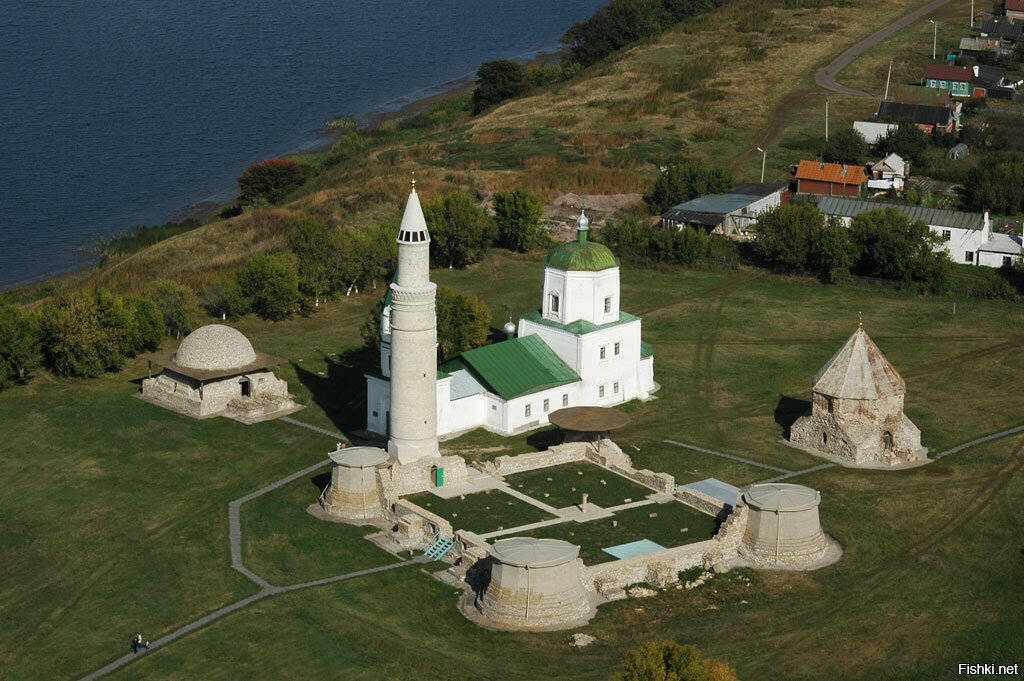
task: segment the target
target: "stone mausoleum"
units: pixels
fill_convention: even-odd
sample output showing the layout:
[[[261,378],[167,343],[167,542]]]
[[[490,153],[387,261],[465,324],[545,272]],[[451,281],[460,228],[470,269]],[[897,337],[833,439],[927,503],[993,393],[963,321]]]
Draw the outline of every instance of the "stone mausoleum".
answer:
[[[743,491],[741,499],[750,509],[749,517],[739,549],[739,554],[758,564],[777,566],[797,566],[814,562],[823,558],[827,549],[826,538],[820,527],[818,508],[821,498],[820,493],[808,487],[784,483],[753,484]]]
[[[286,383],[270,371],[284,360],[255,351],[248,339],[236,329],[220,324],[211,324],[195,330],[184,339],[176,350],[154,353],[146,356],[150,363],[163,369],[159,374],[143,380],[141,398],[193,417],[201,418],[222,415],[247,424],[291,413],[301,408],[292,399]]]
[[[903,465],[922,461],[927,451],[921,447],[920,430],[902,413],[906,388],[903,379],[866,333],[861,325],[816,375],[813,383],[811,412],[797,420],[791,428],[790,442],[804,449],[826,456],[846,465],[873,467]]]

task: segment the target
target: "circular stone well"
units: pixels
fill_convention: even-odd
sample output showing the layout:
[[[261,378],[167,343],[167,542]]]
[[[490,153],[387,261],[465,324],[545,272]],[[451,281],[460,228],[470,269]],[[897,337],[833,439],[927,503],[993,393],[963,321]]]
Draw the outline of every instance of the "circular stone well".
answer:
[[[376,468],[389,460],[389,455],[381,449],[373,447],[354,447],[334,451],[329,455],[332,461],[331,484],[321,498],[321,505],[326,512],[334,516],[349,519],[361,519],[377,517],[381,515],[381,506],[377,489]]]
[[[549,629],[575,626],[589,619],[593,610],[580,579],[579,547],[562,540],[517,537],[495,541],[491,550],[493,560],[490,581],[479,603],[480,612],[488,619],[502,626],[519,629]]]
[[[741,497],[750,510],[749,520],[739,549],[741,554],[757,562],[772,565],[798,565],[813,562],[822,558],[827,550],[827,542],[820,526],[818,507],[821,497],[818,491],[799,485],[783,483],[754,484],[743,491]]]

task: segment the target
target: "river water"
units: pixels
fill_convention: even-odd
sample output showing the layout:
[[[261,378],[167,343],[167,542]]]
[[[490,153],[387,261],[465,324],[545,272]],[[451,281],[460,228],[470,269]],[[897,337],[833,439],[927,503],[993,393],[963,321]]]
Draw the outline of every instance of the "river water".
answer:
[[[570,24],[590,15],[607,0],[447,0],[441,2],[312,0],[286,4],[277,0],[130,0],[38,0],[12,3],[0,15],[0,288],[86,265],[90,259],[77,251],[94,234],[115,234],[143,224],[160,224],[198,202],[228,198],[236,176],[252,162],[298,150],[314,141],[324,120],[337,116],[365,116],[431,93],[436,86],[472,74],[483,60],[529,55],[552,48]]]

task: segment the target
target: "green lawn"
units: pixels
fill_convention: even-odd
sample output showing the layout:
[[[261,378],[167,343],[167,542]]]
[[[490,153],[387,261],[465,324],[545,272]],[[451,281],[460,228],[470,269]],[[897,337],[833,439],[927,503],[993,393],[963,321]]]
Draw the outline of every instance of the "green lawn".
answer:
[[[1020,546],[1024,520],[1016,500],[1024,493],[1017,437],[965,451],[922,468],[896,472],[832,469],[794,479],[822,491],[822,526],[847,549],[839,563],[814,573],[765,573],[735,601],[701,590],[603,606],[588,630],[600,643],[578,652],[566,647],[563,634],[499,634],[478,629],[456,613],[454,591],[412,568],[267,599],[217,622],[113,675],[133,679],[300,678],[346,670],[346,679],[611,678],[625,648],[650,638],[676,638],[736,664],[742,678],[947,679],[956,661],[979,659],[1012,662],[1024,657],[1018,591],[1024,572]],[[93,380],[34,379],[29,385],[0,392],[0,609],[0,675],[5,679],[78,678],[121,655],[136,629],[151,639],[256,590],[229,566],[227,502],[324,459],[333,439],[279,421],[246,426],[224,419],[195,421],[132,398],[146,363],[136,360],[123,372]],[[833,287],[755,272],[623,270],[623,309],[643,316],[644,338],[654,346],[658,400],[624,406],[633,421],[614,438],[641,468],[666,471],[683,483],[712,476],[737,485],[773,476],[771,471],[667,445],[665,439],[682,441],[796,471],[822,461],[778,442],[788,422],[809,398],[812,376],[854,330],[861,310],[866,330],[907,381],[906,413],[921,428],[923,443],[935,451],[1024,422],[1024,395],[1019,388],[1024,308],[1008,302],[956,299],[921,297],[869,287]],[[293,360],[281,370],[306,408],[294,418],[344,430],[362,426],[364,372],[374,359],[357,353],[359,325],[374,298],[354,297],[326,304],[313,316],[271,325],[248,317],[239,325],[259,349]],[[247,560],[272,581],[291,582],[391,560],[357,537],[363,529],[317,521],[304,512],[320,491],[307,478],[244,505]],[[466,271],[436,270],[434,280],[484,297],[497,324],[507,301],[519,315],[539,304],[539,257],[495,253]],[[444,444],[444,448],[482,459],[546,447],[557,435],[545,430],[506,439],[478,431]],[[756,647],[736,631],[758,632]]]
[[[327,467],[321,471],[300,479],[246,503],[241,510],[244,559],[247,567],[274,585],[286,585],[395,562],[396,558],[363,538],[380,531],[375,526],[359,526],[320,520],[305,511],[309,505],[316,502],[321,490],[330,480]]]
[[[612,472],[589,463],[573,463],[506,476],[505,480],[512,488],[557,508],[580,504],[584,492],[588,494],[588,502],[605,508],[622,504],[628,501],[640,501],[655,491]]]
[[[404,498],[450,521],[456,530],[462,529],[481,534],[505,528],[510,528],[550,519],[554,517],[540,509],[498,490],[489,490],[446,500],[428,492],[411,495]]]
[[[613,518],[600,519],[582,523],[570,522],[539,528],[517,535],[561,539],[580,546],[580,558],[589,565],[616,560],[611,554],[605,553],[602,549],[643,539],[647,539],[668,548],[710,539],[716,532],[718,524],[714,518],[674,501],[663,504],[651,504],[616,512]]]

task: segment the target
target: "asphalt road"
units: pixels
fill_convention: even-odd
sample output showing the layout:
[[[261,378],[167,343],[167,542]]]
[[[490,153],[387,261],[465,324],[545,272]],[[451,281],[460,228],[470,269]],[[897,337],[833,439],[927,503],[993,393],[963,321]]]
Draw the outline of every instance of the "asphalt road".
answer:
[[[851,88],[838,84],[834,78],[855,59],[872,47],[901,29],[941,7],[948,4],[949,0],[935,0],[912,12],[857,43],[815,74],[815,82],[820,86],[829,90],[843,94],[859,96],[879,96],[864,91]]]

